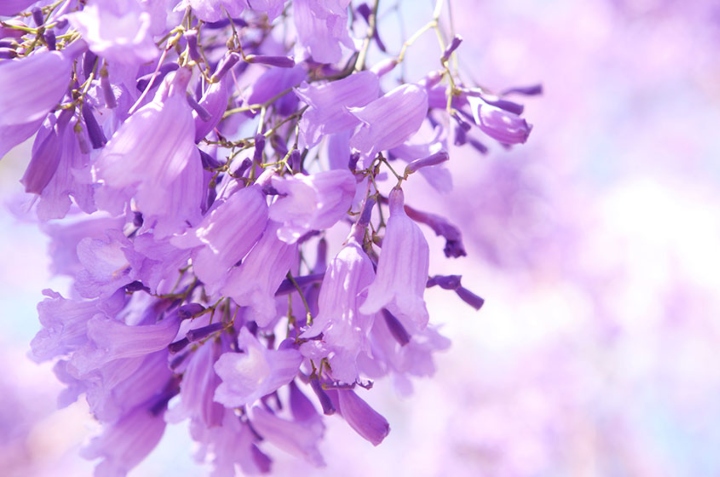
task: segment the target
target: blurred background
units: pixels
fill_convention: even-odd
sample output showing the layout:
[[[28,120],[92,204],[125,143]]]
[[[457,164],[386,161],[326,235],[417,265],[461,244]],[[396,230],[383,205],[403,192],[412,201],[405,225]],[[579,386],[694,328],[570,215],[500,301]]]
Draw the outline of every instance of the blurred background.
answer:
[[[436,358],[437,374],[431,379],[414,381],[415,395],[401,399],[389,381],[378,382],[366,398],[390,421],[392,432],[382,445],[374,449],[338,419],[330,419],[322,450],[329,467],[316,470],[271,448],[277,475],[412,476],[720,476],[720,213],[720,2],[699,0],[453,0],[453,29],[465,39],[458,51],[463,79],[495,91],[542,82],[543,96],[517,99],[526,104],[525,118],[535,126],[526,145],[507,150],[494,144],[486,157],[466,148],[450,150],[454,189],[441,200],[432,198],[423,184],[412,184],[407,203],[445,216],[462,227],[468,257],[449,261],[440,253],[443,243],[431,235],[431,274],[463,274],[463,285],[487,299],[483,310],[475,312],[450,293],[432,288],[427,295],[432,318],[454,345]],[[30,218],[18,217],[28,198],[16,198],[30,149],[26,144],[0,162],[0,189],[5,206],[0,213],[0,300],[3,312],[0,322],[0,473],[4,476],[90,476],[93,465],[77,456],[78,447],[96,430],[81,403],[54,413],[58,384],[49,366],[37,366],[26,358],[29,342],[39,328],[35,308],[44,287],[66,287],[47,272],[46,241]],[[183,426],[170,426],[158,450],[129,475],[133,476],[203,476],[207,471],[191,461],[192,444]],[[432,14],[429,2],[390,4],[381,21],[380,32],[406,38]],[[408,64],[418,64],[440,55],[430,32],[409,49]]]

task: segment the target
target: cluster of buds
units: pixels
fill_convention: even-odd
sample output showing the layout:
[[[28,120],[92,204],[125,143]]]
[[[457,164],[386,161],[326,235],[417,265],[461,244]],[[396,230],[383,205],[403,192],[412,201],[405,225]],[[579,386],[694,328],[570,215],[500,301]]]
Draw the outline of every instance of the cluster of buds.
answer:
[[[266,442],[319,466],[324,462],[317,446],[325,430],[323,415],[338,415],[371,444],[378,445],[390,431],[388,421],[361,398],[373,381],[389,375],[407,392],[411,377],[433,374],[433,353],[450,345],[430,323],[423,291],[439,285],[478,310],[484,301],[461,285],[460,276],[429,276],[429,247],[420,225],[445,238],[445,256],[455,258],[466,255],[459,229],[443,217],[406,206],[402,186],[419,172],[439,194],[450,190],[448,143],[487,152],[483,136],[507,145],[525,142],[530,131],[519,105],[505,96],[538,93],[537,88],[516,88],[495,96],[479,86],[465,86],[451,65],[462,40],[440,28],[443,4],[440,0],[429,22],[392,54],[380,38],[379,2],[354,4],[349,0],[208,0],[38,1],[16,0],[0,4],[0,127],[0,157],[34,135],[31,159],[21,182],[35,198],[34,209],[52,241],[52,270],[73,280],[68,297],[49,290],[38,307],[42,328],[31,344],[36,361],[54,360],[56,376],[68,387],[59,399],[64,406],[84,395],[103,431],[82,451],[87,458],[101,458],[96,475],[124,475],[155,448],[169,423],[190,420],[190,432],[216,477],[270,472]],[[397,72],[414,40],[430,29],[437,31],[440,44],[436,67],[416,82],[405,82]],[[367,66],[372,55],[381,57],[374,66]]]

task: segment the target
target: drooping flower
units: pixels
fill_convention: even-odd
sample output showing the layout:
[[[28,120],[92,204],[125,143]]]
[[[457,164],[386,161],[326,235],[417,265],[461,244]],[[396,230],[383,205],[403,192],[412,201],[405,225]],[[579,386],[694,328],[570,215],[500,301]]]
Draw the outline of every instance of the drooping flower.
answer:
[[[154,101],[144,106],[127,119],[111,138],[93,166],[95,177],[105,186],[97,191],[96,198],[99,207],[116,215],[122,213],[131,197],[136,197],[138,209],[146,215],[145,226],[149,228],[159,223],[162,230],[156,232],[159,237],[181,231],[199,220],[202,191],[202,167],[198,150],[194,144],[195,128],[191,109],[185,98],[186,87],[190,77],[190,70],[180,69],[168,78],[156,95]],[[157,190],[164,190],[166,194],[157,194]]]
[[[269,218],[284,225],[278,229],[278,236],[283,242],[294,243],[307,231],[329,229],[343,217],[347,214],[356,191],[356,179],[351,173],[346,169],[322,172],[310,175],[297,174],[293,176],[281,178],[276,176],[272,177],[272,184],[281,196],[269,207]]]
[[[196,249],[193,255],[193,270],[208,288],[208,293],[214,294],[227,280],[227,271],[238,263],[254,246],[267,226],[268,216],[268,206],[258,185],[240,189],[206,215],[198,226],[190,230],[183,236],[173,238],[172,243],[179,247]]]
[[[468,100],[471,106],[473,117],[479,128],[486,134],[504,144],[512,145],[513,144],[525,143],[532,128],[527,122],[516,113],[491,104],[475,96],[469,96]]]
[[[427,114],[428,104],[427,94],[424,89],[414,85],[402,85],[370,103],[365,106],[351,109],[351,113],[361,121],[362,125],[350,141],[350,146],[358,151],[366,158],[372,159],[378,152],[399,146],[413,135],[419,129]]]
[[[361,436],[375,446],[379,445],[389,433],[390,429],[389,424],[385,418],[371,407],[351,389],[338,389],[336,390],[328,390],[327,394],[331,399],[337,410],[353,429]]]
[[[314,0],[296,0],[293,4],[294,21],[301,44],[309,56],[318,63],[338,63],[342,57],[342,46],[353,50],[354,45],[349,35],[347,27],[348,17],[348,6],[351,0],[329,0],[321,2]]]
[[[308,147],[316,146],[322,137],[351,129],[360,124],[360,120],[350,112],[349,108],[365,106],[379,96],[379,81],[376,75],[368,71],[364,71],[340,80],[321,84],[304,84],[295,90],[296,94],[310,107],[305,113],[300,123],[301,137],[302,143]]]
[[[268,225],[259,241],[249,253],[240,266],[235,268],[230,271],[221,293],[232,298],[237,305],[249,307],[247,319],[254,321],[262,328],[272,326],[278,316],[275,301],[275,293],[290,269],[297,263],[298,244],[289,244],[280,240],[277,235],[280,224],[270,220]]]
[[[24,58],[0,61],[0,90],[5,91],[0,97],[0,158],[15,146],[27,139],[35,133],[48,113],[60,102],[67,91],[71,78],[73,59],[80,54],[85,46],[85,42],[79,41],[73,43],[63,51],[41,51]]]
[[[319,312],[308,329],[303,332],[301,338],[315,337],[322,333],[322,339],[308,341],[301,346],[301,352],[307,353],[316,358],[328,357],[333,378],[344,383],[353,383],[359,378],[356,361],[359,353],[368,351],[367,335],[372,325],[373,315],[359,312],[358,307],[361,297],[360,293],[372,282],[374,275],[372,263],[353,234],[343,248],[328,266],[318,299]]]
[[[215,400],[228,407],[235,407],[251,404],[255,401],[287,384],[297,375],[302,358],[299,352],[293,348],[274,350],[268,349],[260,343],[256,337],[251,334],[247,328],[243,327],[238,336],[238,346],[242,351],[238,353],[234,352],[228,352],[221,355],[215,365],[215,370],[222,380],[215,393]]]
[[[394,189],[390,194],[390,217],[388,221],[375,279],[368,289],[368,296],[359,309],[361,313],[375,313],[386,307],[411,334],[426,328],[429,318],[423,295],[427,281],[429,266],[429,250],[427,242],[418,226],[407,215],[404,209],[404,196],[401,189]]]
[[[150,13],[143,8],[143,3],[138,0],[124,0],[109,2],[102,2],[98,0],[89,0],[83,9],[68,16],[69,21],[82,35],[93,53],[113,63],[125,65],[136,65],[156,59],[159,53],[150,32],[152,20]]]

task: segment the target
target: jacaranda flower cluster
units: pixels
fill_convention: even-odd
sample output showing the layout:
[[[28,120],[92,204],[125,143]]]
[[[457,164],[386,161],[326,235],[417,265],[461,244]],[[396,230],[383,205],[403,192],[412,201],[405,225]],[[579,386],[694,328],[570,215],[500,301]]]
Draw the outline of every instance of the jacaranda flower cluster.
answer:
[[[381,40],[379,6],[345,0],[77,0],[42,1],[14,0],[0,4],[0,154],[33,137],[32,157],[21,182],[36,198],[34,210],[52,240],[52,270],[74,280],[68,297],[47,289],[38,309],[42,328],[30,345],[37,361],[54,360],[56,376],[68,386],[59,401],[65,406],[83,396],[104,430],[82,451],[87,458],[100,459],[97,476],[123,476],[154,449],[168,424],[189,419],[192,438],[199,444],[198,460],[209,462],[216,477],[270,472],[269,444],[321,466],[318,444],[324,433],[324,415],[338,415],[371,444],[380,444],[391,429],[387,421],[362,398],[375,380],[390,374],[403,392],[411,390],[408,377],[433,374],[432,354],[450,344],[430,323],[423,291],[440,285],[478,310],[484,301],[461,285],[460,276],[429,276],[429,248],[421,226],[446,239],[445,256],[454,258],[466,255],[459,229],[442,217],[405,204],[403,185],[419,173],[440,193],[450,190],[448,145],[469,145],[484,154],[483,136],[507,145],[526,142],[531,127],[521,117],[522,107],[505,96],[538,93],[538,88],[515,88],[496,96],[478,86],[465,86],[453,64],[462,39],[441,29],[442,1],[428,22],[393,54]],[[434,29],[440,43],[433,69],[415,82],[404,81],[404,56],[420,34]]]

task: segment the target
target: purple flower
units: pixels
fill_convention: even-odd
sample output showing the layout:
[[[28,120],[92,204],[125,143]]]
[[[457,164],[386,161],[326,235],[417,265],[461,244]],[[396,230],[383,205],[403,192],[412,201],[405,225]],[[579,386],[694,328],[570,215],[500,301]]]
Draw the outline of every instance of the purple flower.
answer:
[[[152,19],[150,14],[143,8],[143,4],[137,0],[125,0],[110,2],[90,0],[81,11],[68,15],[69,22],[77,29],[88,44],[91,51],[112,63],[127,65],[135,65],[151,61],[158,56],[159,52],[150,33]]]
[[[351,236],[347,243],[330,263],[325,274],[318,300],[319,312],[315,318],[311,327],[304,331],[301,338],[313,337],[322,333],[322,341],[311,340],[301,346],[301,352],[317,354],[317,351],[308,348],[320,346],[319,357],[329,357],[333,378],[346,383],[354,383],[358,377],[356,360],[359,353],[368,350],[367,338],[374,316],[358,312],[360,293],[373,281],[374,273],[372,264],[355,237]]]
[[[305,233],[312,230],[323,230],[331,227],[347,214],[356,191],[356,181],[354,176],[346,169],[328,171],[310,175],[297,174],[293,176],[281,178],[276,176],[272,177],[272,185],[279,192],[280,196],[269,208],[269,217],[273,220],[283,224],[278,230],[278,236],[283,242],[294,243]]]
[[[374,362],[364,359],[359,362],[360,369],[370,377],[376,379],[390,372],[392,373],[396,390],[403,396],[409,396],[412,392],[412,384],[408,376],[424,377],[432,376],[435,371],[435,365],[433,359],[433,353],[448,349],[450,345],[450,340],[443,336],[433,327],[428,327],[410,337],[410,341],[405,344],[400,343],[387,321],[378,319],[374,321],[370,335],[372,347],[371,352]]]
[[[360,124],[360,120],[350,112],[348,108],[365,106],[379,96],[379,82],[376,75],[368,71],[364,71],[333,82],[305,84],[295,90],[296,94],[310,107],[305,113],[300,123],[301,139],[307,147],[311,147],[319,143],[320,139],[325,135],[334,134],[351,129]]]
[[[484,133],[502,143],[510,145],[514,144],[525,143],[532,128],[526,121],[517,114],[492,105],[481,99],[471,95],[468,99],[470,104],[475,122]]]
[[[256,243],[265,229],[268,221],[268,207],[259,186],[250,186],[236,192],[206,215],[197,227],[186,232],[184,236],[176,237],[171,242],[177,246],[185,248],[198,247],[193,256],[193,267],[195,274],[208,286],[208,293],[213,294],[224,285],[228,270],[239,262],[251,249]]]
[[[260,240],[250,252],[240,266],[230,271],[225,286],[220,290],[223,295],[231,297],[237,305],[249,307],[247,319],[255,321],[262,328],[271,326],[277,317],[275,298],[275,293],[290,269],[297,263],[298,245],[282,242],[277,236],[280,224],[270,221]]]
[[[82,456],[88,459],[103,458],[102,462],[96,467],[94,475],[98,477],[123,477],[149,454],[159,442],[164,432],[166,424],[162,416],[154,413],[142,406],[138,407],[105,429],[101,435],[93,439],[88,446],[81,451]]]
[[[102,151],[94,166],[94,174],[105,186],[96,193],[98,207],[120,215],[131,197],[135,196],[139,210],[146,215],[146,228],[152,227],[159,221],[160,229],[155,232],[160,237],[182,230],[199,219],[202,190],[202,167],[198,151],[194,144],[195,128],[191,110],[185,98],[185,90],[190,77],[189,70],[181,69],[166,80],[165,87],[160,89],[152,102],[144,106],[127,119],[115,133]]]
[[[361,436],[375,446],[379,445],[389,433],[390,429],[389,424],[386,419],[371,407],[352,390],[348,389],[337,389],[326,392],[332,400],[335,407],[350,426]]]
[[[427,242],[418,226],[407,215],[404,209],[404,197],[401,189],[394,189],[390,194],[390,214],[379,260],[376,279],[369,287],[367,298],[360,308],[360,312],[368,314],[375,313],[384,307],[397,317],[405,328],[412,334],[425,328],[428,322],[428,313],[423,299],[423,295],[428,276],[429,264],[429,250]]]
[[[87,321],[87,330],[88,342],[71,357],[71,363],[80,377],[113,361],[127,358],[140,357],[161,350],[169,345],[176,335],[179,327],[179,321],[176,314],[171,313],[156,323],[140,324],[128,324],[106,315],[95,315]],[[156,319],[158,311],[151,309],[149,319]]]
[[[6,92],[0,96],[0,158],[16,145],[21,143],[35,133],[47,114],[60,102],[67,91],[71,78],[73,57],[82,46],[80,42],[75,42],[72,47],[63,51],[41,51],[25,58],[4,61],[0,61],[0,90]]]
[[[303,458],[315,466],[320,467],[326,465],[317,447],[324,433],[324,426],[321,421],[315,421],[313,426],[307,423],[284,419],[259,406],[254,406],[251,411],[251,423],[256,432],[269,442],[292,455]]]
[[[272,350],[265,347],[249,332],[247,328],[243,327],[238,336],[238,345],[242,352],[229,352],[221,355],[214,366],[215,370],[222,380],[215,393],[215,400],[228,407],[237,407],[249,404],[289,383],[297,374],[303,358],[296,349],[291,349]]]
[[[349,109],[351,113],[361,121],[362,125],[352,138],[349,145],[358,151],[366,158],[372,159],[378,152],[399,146],[413,135],[419,129],[427,114],[428,106],[427,94],[424,89],[414,85],[402,85],[363,107]],[[366,166],[369,164],[366,159]]]
[[[338,63],[342,57],[342,46],[352,50],[354,46],[349,34],[347,26],[348,18],[348,6],[351,0],[328,0],[321,2],[314,0],[295,0],[293,4],[294,20],[300,42],[310,57],[318,63]]]
[[[207,428],[221,425],[225,412],[224,407],[213,399],[216,390],[221,381],[220,377],[216,373],[213,367],[221,353],[222,349],[221,343],[216,340],[209,340],[194,351],[192,355],[191,360],[184,373],[183,379],[180,385],[180,401],[178,405],[168,411],[166,415],[167,422],[178,422],[189,417],[193,422],[192,427],[202,426]]]

